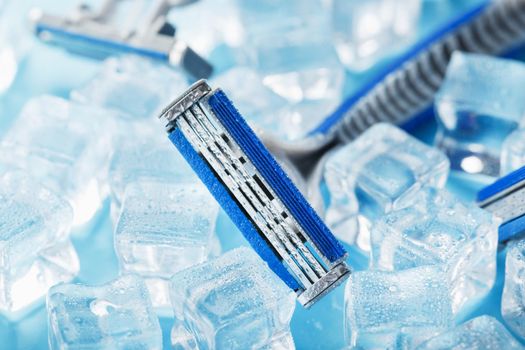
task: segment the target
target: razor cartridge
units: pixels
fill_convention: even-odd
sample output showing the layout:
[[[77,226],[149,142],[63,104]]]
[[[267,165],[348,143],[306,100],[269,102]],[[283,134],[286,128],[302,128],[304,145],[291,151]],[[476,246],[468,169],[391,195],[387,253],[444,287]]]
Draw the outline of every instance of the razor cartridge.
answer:
[[[525,166],[497,180],[492,184],[482,189],[478,194],[477,200],[480,207],[492,212],[496,216],[502,219],[502,223],[499,228],[499,241],[504,242],[525,233]]]
[[[62,47],[71,52],[86,56],[102,59],[112,55],[126,53],[135,54],[162,61],[171,65],[180,67],[195,79],[206,78],[212,74],[212,66],[182,41],[175,38],[175,27],[166,21],[166,14],[171,7],[186,4],[189,0],[162,0],[133,2],[130,8],[119,9],[119,3],[123,0],[105,0],[100,9],[95,11],[85,4],[80,4],[74,13],[66,17],[62,17],[44,13],[38,9],[32,9],[31,16],[35,35],[44,42]],[[125,19],[121,14],[125,12]]]
[[[164,110],[160,117],[167,122],[166,129],[172,142],[178,149],[240,230],[256,252],[267,262],[269,266],[291,289],[295,290],[302,305],[308,307],[349,277],[350,270],[344,261],[347,253],[245,121],[221,89],[212,90],[206,82],[202,80],[196,83]]]

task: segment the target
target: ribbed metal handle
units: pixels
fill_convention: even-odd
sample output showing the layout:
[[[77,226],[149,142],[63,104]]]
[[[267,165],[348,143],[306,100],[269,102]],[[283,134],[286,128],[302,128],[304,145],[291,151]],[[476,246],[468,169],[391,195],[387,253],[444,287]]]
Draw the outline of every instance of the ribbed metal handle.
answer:
[[[376,85],[350,108],[334,129],[339,140],[345,143],[353,139],[375,123],[386,122],[397,124],[402,124],[429,106],[444,77],[447,65],[453,52],[457,50],[466,52],[490,54],[501,54],[508,50],[525,39],[525,0],[500,0],[489,6],[481,14],[437,42],[431,44],[414,58],[386,76],[381,82]]]

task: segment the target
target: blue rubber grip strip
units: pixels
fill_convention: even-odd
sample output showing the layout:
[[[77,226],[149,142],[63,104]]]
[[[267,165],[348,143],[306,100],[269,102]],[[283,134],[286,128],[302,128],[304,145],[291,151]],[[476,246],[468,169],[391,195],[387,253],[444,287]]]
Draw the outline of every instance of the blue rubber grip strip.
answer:
[[[252,223],[246,216],[231,195],[228,190],[217,177],[208,164],[192,146],[182,133],[180,129],[177,128],[169,134],[169,140],[174,144],[225,211],[243,234],[255,251],[259,254],[261,258],[267,262],[269,266],[291,289],[296,290],[300,289],[299,285],[280,260]]]
[[[85,44],[99,46],[115,51],[112,53],[130,53],[165,61],[170,60],[167,54],[160,52],[136,47],[113,41],[100,39],[92,37],[69,32],[65,30],[44,25],[38,25],[35,30],[36,34],[39,35],[42,31],[48,32],[60,38],[60,37],[81,42]]]
[[[386,76],[402,67],[407,62],[413,59],[419,54],[446,35],[452,32],[464,24],[469,22],[481,13],[487,6],[490,2],[486,1],[438,28],[438,29],[416,43],[412,48],[389,64],[380,72],[366,84],[356,92],[345,99],[337,109],[333,113],[323,120],[323,122],[307,134],[311,136],[319,133],[324,134],[328,132],[339,120],[343,118],[347,111],[351,109],[359,100],[369,93],[372,89],[386,78]]]
[[[502,224],[499,228],[499,242],[503,242],[513,238],[515,236],[525,233],[525,215],[516,218],[506,223]]]
[[[346,255],[346,251],[319,217],[259,139],[227,97],[222,90],[218,90],[208,98],[208,104],[223,126],[227,129],[238,144],[279,198],[290,211],[299,224],[324,256],[331,262],[335,262]]]
[[[477,201],[481,202],[517,184],[520,182],[525,181],[525,166],[504,176],[497,180],[492,184],[480,190],[477,195]]]

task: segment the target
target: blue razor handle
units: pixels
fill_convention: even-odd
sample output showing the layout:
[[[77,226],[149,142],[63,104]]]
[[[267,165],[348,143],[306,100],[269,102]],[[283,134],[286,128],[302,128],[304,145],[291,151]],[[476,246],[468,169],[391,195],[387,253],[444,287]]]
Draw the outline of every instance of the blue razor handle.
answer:
[[[318,134],[330,134],[342,143],[350,142],[375,123],[388,122],[409,129],[419,124],[432,114],[432,104],[434,96],[444,78],[447,66],[455,50],[493,55],[506,55],[523,46],[525,42],[525,0],[502,0],[500,1],[485,1],[480,5],[450,21],[416,43],[405,53],[391,62],[365,85],[343,101],[341,105],[318,126],[310,132],[310,136]]]
[[[164,110],[160,117],[166,121],[169,137],[243,234],[256,252],[266,261],[271,269],[291,288],[296,291],[301,304],[308,307],[347,278],[351,271],[344,261],[348,254],[316,213],[226,96],[220,89],[212,90],[206,82],[202,80],[196,83]]]
[[[115,0],[106,0],[107,4],[100,13],[93,14],[87,10],[80,11],[76,16],[62,17],[44,13],[38,9],[34,9],[31,14],[35,35],[44,42],[64,48],[73,53],[98,59],[102,59],[112,55],[121,54],[134,54],[161,61],[169,65],[180,67],[195,79],[206,78],[212,74],[213,68],[208,62],[194,51],[184,42],[175,38],[175,28],[164,19],[162,12],[170,8],[167,4],[160,7],[153,13],[154,17],[134,30],[129,31],[121,30],[109,20],[111,9],[117,5],[119,1]]]
[[[477,200],[479,206],[491,212],[503,220],[499,228],[499,241],[502,242],[512,239],[525,233],[525,166],[504,176],[497,180],[492,184],[484,188],[478,193]]]

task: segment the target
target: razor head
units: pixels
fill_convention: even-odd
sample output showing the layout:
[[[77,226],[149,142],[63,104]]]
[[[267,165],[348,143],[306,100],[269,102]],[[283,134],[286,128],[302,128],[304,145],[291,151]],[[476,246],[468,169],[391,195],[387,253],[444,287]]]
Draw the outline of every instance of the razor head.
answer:
[[[491,212],[496,216],[503,220],[499,228],[499,242],[505,242],[525,233],[525,166],[502,177],[490,185],[479,191],[477,198],[478,206]]]
[[[45,43],[59,46],[73,53],[98,59],[103,59],[109,56],[119,54],[134,54],[165,62],[171,65],[180,67],[192,77],[196,79],[206,78],[210,76],[213,70],[212,66],[185,43],[175,37],[175,27],[166,21],[165,14],[170,6],[162,1],[157,1],[158,5],[141,19],[135,27],[127,28],[118,26],[112,19],[112,15],[120,0],[106,0],[105,4],[97,14],[91,11],[87,5],[80,5],[76,12],[66,17],[62,17],[45,13],[38,9],[33,9],[30,15],[34,29],[34,34]]]
[[[201,79],[163,111],[160,117],[166,121],[169,137],[237,226],[254,249],[268,264],[271,269],[291,288],[295,290],[302,305],[308,307],[349,277],[350,270],[344,261],[348,254],[248,125],[221,89],[213,90]]]

